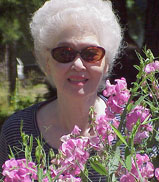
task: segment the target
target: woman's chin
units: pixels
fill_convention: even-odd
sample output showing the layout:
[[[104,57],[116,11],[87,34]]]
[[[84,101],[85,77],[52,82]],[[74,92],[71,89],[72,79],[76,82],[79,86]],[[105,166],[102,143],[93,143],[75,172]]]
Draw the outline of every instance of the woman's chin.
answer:
[[[70,90],[70,95],[72,96],[81,97],[85,97],[89,94],[88,93],[84,88],[80,88],[78,89],[74,89]]]
[[[64,92],[66,93],[63,94],[64,97],[64,94],[67,98],[67,96],[72,97],[72,99],[78,99],[85,98],[91,95],[92,93],[92,91],[87,89],[81,88],[76,89],[78,88],[74,89],[68,89],[70,90],[66,89],[68,90]]]

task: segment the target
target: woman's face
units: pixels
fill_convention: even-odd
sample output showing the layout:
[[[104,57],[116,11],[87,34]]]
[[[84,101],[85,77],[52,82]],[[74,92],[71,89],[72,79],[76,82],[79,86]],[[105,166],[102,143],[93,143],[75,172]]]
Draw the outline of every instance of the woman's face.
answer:
[[[106,74],[106,73],[108,69],[107,61],[105,61],[105,56],[101,61],[94,63],[90,63],[86,62],[81,58],[79,54],[77,54],[77,56],[74,60],[73,62],[65,63],[60,63],[53,59],[50,52],[49,53],[49,57],[47,61],[47,75],[50,81],[54,84],[57,89],[58,96],[59,95],[67,96],[68,95],[77,97],[88,96],[96,94],[100,83],[102,79],[104,74]],[[100,46],[100,44],[96,36],[91,34],[89,35],[76,35],[72,36],[68,35],[61,36],[61,40],[57,43],[56,47],[63,46],[67,46],[79,51],[89,46]]]

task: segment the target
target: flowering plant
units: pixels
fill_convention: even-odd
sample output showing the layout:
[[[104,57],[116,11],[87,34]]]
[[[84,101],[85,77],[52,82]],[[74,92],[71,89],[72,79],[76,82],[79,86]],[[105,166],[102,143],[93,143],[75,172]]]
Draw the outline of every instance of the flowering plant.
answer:
[[[143,58],[141,55],[137,54],[140,60],[140,66],[135,66],[138,71],[136,82],[133,83],[133,86],[129,91],[125,78],[116,79],[115,84],[111,84],[109,80],[106,81],[106,88],[103,92],[103,95],[107,98],[105,114],[97,117],[92,106],[90,109],[90,131],[94,134],[90,137],[84,137],[80,135],[81,129],[76,125],[71,133],[61,138],[62,143],[57,155],[51,149],[49,155],[51,159],[51,163],[47,163],[46,155],[41,143],[37,138],[36,157],[36,163],[32,162],[31,154],[33,141],[32,135],[31,137],[22,132],[22,126],[21,129],[21,133],[25,150],[25,159],[15,159],[12,151],[9,160],[2,165],[4,180],[6,182],[16,182],[20,181],[29,182],[38,180],[44,182],[56,181],[59,182],[72,182],[91,181],[89,174],[90,167],[99,174],[105,177],[106,181],[110,182],[114,182],[118,181],[123,182],[142,182],[159,181],[159,164],[157,161],[157,152],[159,147],[158,143],[159,139],[159,133],[158,129],[159,123],[159,86],[157,78],[159,70],[159,62],[154,57],[151,51],[145,49],[144,51],[146,58]]]

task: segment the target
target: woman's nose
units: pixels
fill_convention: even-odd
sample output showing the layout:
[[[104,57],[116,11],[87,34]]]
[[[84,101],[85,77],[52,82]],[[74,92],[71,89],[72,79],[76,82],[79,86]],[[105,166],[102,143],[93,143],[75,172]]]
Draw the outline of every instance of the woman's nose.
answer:
[[[85,70],[86,68],[84,63],[83,65],[84,62],[80,56],[77,56],[73,62],[72,67],[74,69],[77,71]]]

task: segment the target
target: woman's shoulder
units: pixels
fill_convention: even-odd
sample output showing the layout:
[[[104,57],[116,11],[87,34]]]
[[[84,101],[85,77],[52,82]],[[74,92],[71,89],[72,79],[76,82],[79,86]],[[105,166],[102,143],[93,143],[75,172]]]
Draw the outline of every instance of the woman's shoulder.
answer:
[[[8,118],[4,123],[2,128],[5,128],[8,124],[11,125],[12,123],[17,124],[15,123],[25,119],[26,120],[30,121],[30,119],[32,119],[34,111],[35,111],[38,105],[39,104],[35,104],[31,106],[22,110],[18,111],[17,111],[10,116]]]
[[[19,133],[20,129],[19,131],[21,124],[22,122],[23,124],[23,129],[26,133],[31,134],[29,133],[33,134],[36,133],[35,129],[37,129],[36,118],[36,114],[38,109],[43,105],[49,102],[50,101],[43,101],[32,105],[31,106],[24,109],[16,112],[9,117],[4,123],[2,126],[1,132],[7,133],[11,133],[10,134],[18,130]]]

